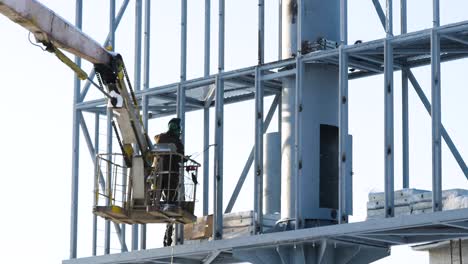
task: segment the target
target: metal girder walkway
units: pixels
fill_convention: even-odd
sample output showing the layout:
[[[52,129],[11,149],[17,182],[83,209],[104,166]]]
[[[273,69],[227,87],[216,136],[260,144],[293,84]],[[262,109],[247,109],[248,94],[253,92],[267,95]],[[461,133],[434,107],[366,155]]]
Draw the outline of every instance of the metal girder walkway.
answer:
[[[96,257],[76,259],[63,261],[64,264],[107,263],[223,263],[242,262],[233,258],[233,254],[236,250],[268,248],[276,249],[280,246],[310,244],[315,243],[320,244],[324,239],[337,243],[346,243],[350,244],[386,248],[395,245],[418,243],[468,237],[468,209],[453,210],[417,215],[403,216],[346,224],[312,228],[274,233],[208,242],[190,245],[186,245],[107,255]]]
[[[468,57],[468,21],[461,22],[396,36],[389,39],[393,49],[394,61],[394,69],[399,71],[402,67],[409,68],[430,65],[431,61],[431,50],[430,46],[431,32],[436,31],[441,37],[440,43],[441,51],[441,62],[449,61]],[[224,81],[224,94],[225,104],[234,103],[254,99],[255,89],[255,72],[257,66],[262,73],[262,78],[265,96],[279,93],[281,88],[281,78],[295,75],[296,59],[290,59],[219,73],[219,78]],[[200,110],[207,106],[214,106],[213,98],[216,75],[209,76],[156,87],[136,92],[138,99],[141,100],[142,96],[148,96],[149,100],[148,109],[157,117],[175,114],[176,110],[176,93],[179,86],[185,87],[186,93],[186,111]],[[348,66],[354,70],[349,72],[348,76],[349,80],[384,73],[384,45],[385,39],[380,39],[353,45],[349,45],[344,48],[349,57]],[[313,52],[303,56],[301,60],[305,63],[326,63],[339,66],[339,49],[332,49]],[[76,104],[78,110],[105,114],[106,99],[97,99]]]

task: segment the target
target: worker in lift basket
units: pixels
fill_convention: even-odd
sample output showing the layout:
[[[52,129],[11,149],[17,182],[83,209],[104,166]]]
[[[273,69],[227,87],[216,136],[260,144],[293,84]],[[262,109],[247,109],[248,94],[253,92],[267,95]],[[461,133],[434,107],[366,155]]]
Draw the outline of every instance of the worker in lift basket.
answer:
[[[179,181],[179,176],[180,166],[182,161],[180,156],[176,155],[172,155],[171,162],[168,157],[163,160],[162,164],[158,164],[163,167],[161,169],[164,171],[170,171],[175,173],[171,173],[162,175],[162,185],[161,187],[163,195],[165,196],[164,201],[170,203],[177,201],[177,192]],[[176,151],[183,156],[184,154],[184,146],[180,140],[181,130],[181,119],[177,118],[172,118],[168,123],[168,131],[155,136],[155,140],[156,144],[161,143],[173,143],[176,147]],[[168,223],[166,228],[166,232],[164,238],[164,246],[171,246],[172,242],[173,224]]]

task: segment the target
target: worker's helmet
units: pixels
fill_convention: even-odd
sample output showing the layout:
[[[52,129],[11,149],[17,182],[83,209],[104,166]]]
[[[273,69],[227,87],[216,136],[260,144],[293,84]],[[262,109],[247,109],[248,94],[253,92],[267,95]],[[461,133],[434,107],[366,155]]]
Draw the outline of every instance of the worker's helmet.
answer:
[[[168,127],[169,131],[174,132],[172,133],[180,134],[181,130],[181,119],[179,118],[172,118],[168,123]]]

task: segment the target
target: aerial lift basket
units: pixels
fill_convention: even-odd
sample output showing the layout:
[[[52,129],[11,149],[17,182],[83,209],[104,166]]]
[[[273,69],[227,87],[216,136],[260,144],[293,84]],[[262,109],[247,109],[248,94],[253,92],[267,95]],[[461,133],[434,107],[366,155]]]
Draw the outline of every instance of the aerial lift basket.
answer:
[[[194,222],[196,218],[194,211],[198,171],[200,164],[193,160],[176,152],[173,144],[156,144],[153,153],[155,158],[152,166],[142,174],[132,172],[143,168],[127,168],[122,154],[100,154],[96,157],[93,213],[106,219],[119,223],[135,224],[158,223],[180,223],[185,224]],[[137,190],[135,182],[140,180],[135,177],[144,177],[143,190]],[[144,198],[140,200],[135,193],[141,193]]]

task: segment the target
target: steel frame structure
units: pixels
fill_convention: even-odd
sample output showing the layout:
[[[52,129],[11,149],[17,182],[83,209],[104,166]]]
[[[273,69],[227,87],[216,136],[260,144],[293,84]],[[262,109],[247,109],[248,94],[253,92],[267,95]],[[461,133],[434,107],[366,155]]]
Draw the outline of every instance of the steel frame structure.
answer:
[[[456,146],[441,122],[440,81],[440,63],[468,57],[468,21],[441,26],[439,20],[439,0],[433,0],[433,28],[407,33],[406,18],[406,0],[401,0],[401,34],[394,36],[393,31],[392,0],[386,0],[386,14],[377,0],[372,1],[386,33],[386,38],[353,45],[347,44],[347,0],[341,0],[341,36],[339,48],[302,54],[294,58],[264,64],[264,0],[259,0],[258,18],[259,48],[258,65],[230,71],[224,71],[224,0],[219,0],[218,74],[210,74],[210,16],[211,0],[205,0],[205,44],[204,77],[186,80],[187,18],[187,0],[181,0],[181,72],[180,82],[157,87],[149,87],[150,63],[150,0],[145,0],[143,13],[143,0],[135,0],[135,72],[134,83],[137,98],[141,103],[144,122],[147,128],[148,119],[176,114],[184,120],[186,112],[204,110],[204,149],[209,147],[209,108],[215,107],[215,137],[213,205],[214,209],[213,241],[196,245],[179,245],[174,247],[77,259],[79,154],[80,127],[92,159],[96,156],[99,145],[99,116],[107,115],[107,138],[106,145],[108,153],[112,153],[112,133],[110,112],[106,108],[106,99],[86,100],[86,96],[92,82],[88,81],[82,86],[78,78],[74,79],[73,141],[72,162],[70,258],[63,263],[163,263],[176,259],[178,263],[197,263],[236,262],[235,255],[247,248],[276,248],[281,259],[281,248],[316,243],[326,252],[327,241],[339,241],[353,245],[359,251],[361,244],[383,249],[395,245],[454,238],[468,235],[468,209],[441,212],[442,187],[441,162],[441,139],[443,138],[464,174],[468,179],[468,168]],[[254,211],[259,216],[255,220],[257,233],[262,233],[262,184],[263,136],[276,110],[281,122],[281,78],[292,76],[300,79],[302,65],[313,63],[326,63],[339,67],[339,137],[340,155],[339,198],[339,223],[345,210],[344,191],[347,185],[344,175],[346,136],[348,132],[348,80],[380,74],[384,74],[385,106],[385,219],[359,223],[258,235],[228,240],[222,240],[222,213],[231,211],[251,167],[254,163],[255,179]],[[432,118],[433,213],[422,216],[394,217],[394,142],[393,71],[402,71],[403,169],[403,187],[409,187],[408,88],[410,82]],[[255,143],[227,206],[223,203],[223,143],[224,105],[235,103],[255,99]],[[116,16],[115,0],[110,0],[109,33],[104,45],[115,43],[115,32],[130,1],[124,0]],[[426,97],[411,69],[422,65],[431,65],[431,103]],[[131,251],[146,248],[146,226],[141,226],[140,233],[136,224],[132,229]],[[208,188],[209,156],[205,154],[203,161],[203,215],[208,214]],[[93,143],[82,112],[95,114],[95,137]],[[125,226],[114,225],[122,247],[122,252],[126,252]],[[76,0],[76,27],[82,28],[82,0]],[[107,220],[105,230],[105,254],[109,254],[111,223]],[[270,109],[265,115],[263,111],[263,101],[266,96],[275,96]],[[93,226],[93,256],[96,256],[97,220],[94,215]],[[301,157],[301,135],[297,135],[295,155]],[[297,84],[296,102],[300,105],[302,86]],[[183,243],[183,233],[180,227],[177,232],[179,243]],[[296,128],[301,125],[298,118],[300,111],[296,109]],[[299,177],[300,171],[296,165],[295,177]],[[80,58],[74,58],[77,65],[81,64]],[[88,77],[92,80],[95,75],[92,71]],[[351,67],[357,70],[351,72],[347,70]],[[143,72],[143,86],[140,78]],[[279,47],[281,55],[281,41]]]

